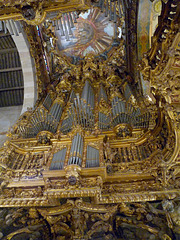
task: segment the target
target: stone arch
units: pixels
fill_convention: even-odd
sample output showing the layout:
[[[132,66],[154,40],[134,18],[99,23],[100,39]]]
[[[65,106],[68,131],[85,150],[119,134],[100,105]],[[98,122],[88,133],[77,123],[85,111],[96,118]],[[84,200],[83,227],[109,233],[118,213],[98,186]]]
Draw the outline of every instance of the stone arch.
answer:
[[[22,109],[21,114],[25,112],[27,109],[32,107],[33,109],[37,96],[36,79],[35,68],[35,64],[30,54],[30,48],[29,44],[24,35],[25,34],[19,33],[19,35],[18,36],[12,35],[12,37],[16,45],[20,58],[22,69],[24,81],[24,98],[23,105]]]

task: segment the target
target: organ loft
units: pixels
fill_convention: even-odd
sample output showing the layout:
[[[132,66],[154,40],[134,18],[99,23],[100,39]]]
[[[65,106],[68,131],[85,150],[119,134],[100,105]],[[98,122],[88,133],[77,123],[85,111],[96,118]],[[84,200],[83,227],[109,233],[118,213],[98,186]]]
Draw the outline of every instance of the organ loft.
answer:
[[[0,149],[0,239],[7,240],[79,240],[107,240],[180,240],[180,206],[179,202],[180,150],[180,43],[180,4],[178,0],[68,0],[37,0],[0,0],[0,111],[9,106],[23,105],[22,111],[15,123],[9,127],[5,141]],[[27,93],[27,89],[33,81],[33,93]],[[26,54],[24,45],[28,48]]]

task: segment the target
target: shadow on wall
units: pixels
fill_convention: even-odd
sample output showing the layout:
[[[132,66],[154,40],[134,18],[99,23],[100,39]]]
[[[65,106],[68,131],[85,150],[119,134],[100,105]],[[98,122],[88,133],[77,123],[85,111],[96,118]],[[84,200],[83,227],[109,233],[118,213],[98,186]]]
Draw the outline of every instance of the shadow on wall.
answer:
[[[7,136],[6,135],[8,131],[9,128],[16,122],[20,115],[22,110],[22,106],[13,106],[11,107],[6,107],[0,108],[0,148],[3,147],[4,142],[7,140]]]

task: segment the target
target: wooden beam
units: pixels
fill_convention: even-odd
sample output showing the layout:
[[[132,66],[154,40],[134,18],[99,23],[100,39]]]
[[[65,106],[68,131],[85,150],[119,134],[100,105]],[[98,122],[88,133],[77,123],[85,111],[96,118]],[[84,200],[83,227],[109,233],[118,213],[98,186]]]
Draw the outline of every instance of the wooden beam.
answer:
[[[8,91],[15,90],[23,90],[24,88],[24,86],[19,86],[17,87],[3,88],[0,89],[0,92]]]
[[[13,52],[17,51],[17,48],[11,48],[7,49],[0,49],[0,55],[2,53],[6,53]]]
[[[11,34],[3,32],[0,32],[0,38],[3,37],[11,36]]]
[[[22,67],[17,67],[15,68],[10,68],[4,69],[0,69],[0,73],[4,72],[17,71],[22,70]]]

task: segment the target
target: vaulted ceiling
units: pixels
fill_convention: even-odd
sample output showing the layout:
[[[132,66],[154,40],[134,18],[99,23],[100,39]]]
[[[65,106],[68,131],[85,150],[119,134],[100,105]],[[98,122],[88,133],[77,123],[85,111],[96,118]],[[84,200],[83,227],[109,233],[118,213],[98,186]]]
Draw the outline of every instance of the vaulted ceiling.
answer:
[[[5,33],[4,31],[0,31],[0,107],[6,107],[10,106],[21,105],[23,104],[24,92],[24,87],[22,71],[21,64],[18,52],[18,50],[9,32]]]

